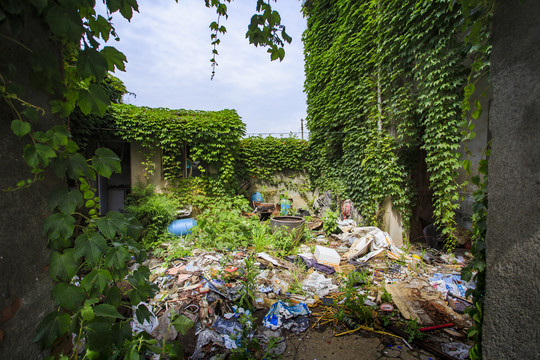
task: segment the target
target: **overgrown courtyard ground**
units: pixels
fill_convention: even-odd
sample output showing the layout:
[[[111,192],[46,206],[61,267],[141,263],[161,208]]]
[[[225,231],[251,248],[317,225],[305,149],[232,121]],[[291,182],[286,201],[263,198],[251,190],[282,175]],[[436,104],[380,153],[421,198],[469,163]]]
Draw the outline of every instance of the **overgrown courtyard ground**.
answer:
[[[319,228],[323,221],[312,218],[299,242],[292,235],[271,233],[269,224],[242,212],[218,207],[198,216],[198,225],[185,237],[166,237],[166,241],[154,244],[153,255],[146,263],[151,272],[150,279],[160,289],[148,304],[155,317],[155,327],[144,329],[159,341],[165,339],[182,344],[186,356],[194,359],[259,358],[306,359],[439,359],[466,358],[466,331],[470,324],[468,317],[459,313],[467,303],[451,292],[464,291],[469,284],[459,280],[460,269],[470,261],[470,254],[462,248],[452,254],[426,249],[426,243],[409,244],[397,258],[392,247],[365,261],[359,261],[360,256],[346,261],[357,226],[331,226],[336,234],[328,234],[328,224],[338,220],[326,218],[324,228]],[[280,301],[287,305],[306,304],[310,315],[284,316],[274,332],[265,327],[265,315]],[[341,256],[340,265],[332,268],[309,267],[316,245],[336,250]],[[192,324],[184,335],[174,330],[169,319],[172,311],[186,316]],[[460,357],[455,353],[449,356],[447,346],[456,343],[464,348]],[[449,324],[445,329],[419,331],[422,327]],[[267,350],[268,339],[273,335],[277,342]],[[245,320],[250,320],[257,326],[247,327]],[[393,309],[386,311],[380,307],[391,304]],[[244,315],[250,307],[252,315]]]

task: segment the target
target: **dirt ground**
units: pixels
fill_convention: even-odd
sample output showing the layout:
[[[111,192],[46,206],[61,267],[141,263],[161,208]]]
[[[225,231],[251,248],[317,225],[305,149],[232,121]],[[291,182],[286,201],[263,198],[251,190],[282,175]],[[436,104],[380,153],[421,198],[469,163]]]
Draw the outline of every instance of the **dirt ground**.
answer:
[[[297,334],[285,331],[281,334],[286,340],[286,350],[281,356],[281,360],[314,360],[333,359],[346,360],[350,359],[361,360],[381,360],[390,359],[413,360],[439,360],[437,356],[413,345],[413,350],[409,349],[400,339],[367,331],[361,330],[354,333],[337,337],[333,335],[332,326],[326,326],[319,328],[310,327],[307,331]],[[190,357],[196,345],[196,336],[193,328],[184,336],[180,335],[178,339],[184,346],[186,358]],[[227,359],[226,350],[215,346],[208,346],[205,359]],[[259,311],[254,314],[257,319],[258,326],[262,326],[263,311]]]
[[[423,350],[410,350],[401,342],[397,339],[385,336],[380,337],[364,332],[360,332],[339,337],[335,337],[329,327],[323,331],[309,330],[305,333],[297,335],[292,334],[287,337],[287,348],[282,358],[284,360],[306,360],[337,359],[344,360],[348,359],[365,360],[394,359],[411,360],[415,359],[426,360],[431,359],[436,360],[436,357]]]

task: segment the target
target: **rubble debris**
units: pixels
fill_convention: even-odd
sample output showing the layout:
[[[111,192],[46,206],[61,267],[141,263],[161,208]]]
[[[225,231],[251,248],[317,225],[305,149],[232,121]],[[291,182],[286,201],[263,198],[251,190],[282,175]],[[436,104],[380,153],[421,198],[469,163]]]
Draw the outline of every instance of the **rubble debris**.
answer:
[[[376,227],[355,227],[350,232],[341,234],[341,238],[350,239],[351,236],[356,239],[350,248],[348,252],[344,255],[344,259],[350,260],[364,254],[369,250],[368,254],[357,260],[362,261],[367,261],[372,258],[385,251],[387,255],[390,259],[400,259],[402,256],[406,257],[405,253],[394,244],[389,234]]]
[[[198,333],[197,342],[195,350],[191,358],[193,360],[200,360],[204,359],[205,355],[203,351],[203,347],[209,344],[214,344],[223,347],[225,346],[223,341],[222,336],[215,331],[210,329],[205,329]]]

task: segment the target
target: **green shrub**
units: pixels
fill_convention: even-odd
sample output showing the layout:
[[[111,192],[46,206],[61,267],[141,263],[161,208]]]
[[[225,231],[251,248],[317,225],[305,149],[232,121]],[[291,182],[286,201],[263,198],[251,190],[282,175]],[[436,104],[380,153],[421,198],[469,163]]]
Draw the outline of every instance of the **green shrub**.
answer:
[[[141,223],[143,227],[141,234],[141,238],[142,243],[147,249],[152,248],[169,238],[167,234],[166,226],[175,219],[177,210],[179,206],[178,202],[168,194],[155,193],[155,187],[150,185],[145,188],[134,188],[128,200],[126,211],[136,217]]]
[[[323,215],[322,219],[323,221],[323,228],[325,232],[327,235],[340,233],[341,231],[337,224],[338,219],[339,221],[339,216],[337,211],[332,211],[328,209],[327,209]]]

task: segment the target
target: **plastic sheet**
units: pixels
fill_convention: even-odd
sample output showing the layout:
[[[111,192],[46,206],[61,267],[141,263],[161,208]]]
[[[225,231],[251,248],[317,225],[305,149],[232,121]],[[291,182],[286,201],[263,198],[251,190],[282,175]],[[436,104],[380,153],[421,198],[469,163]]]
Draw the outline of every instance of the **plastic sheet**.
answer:
[[[405,254],[393,242],[389,234],[376,227],[355,227],[348,236],[352,235],[357,238],[347,253],[343,257],[348,260],[350,260],[364,254],[369,250],[369,252],[358,260],[361,261],[366,261],[379,254],[384,251],[385,251],[390,258],[399,259],[402,254]]]
[[[462,280],[460,275],[444,274],[438,273],[434,273],[432,277],[429,280],[431,285],[435,287],[437,290],[445,295],[449,292],[455,295],[465,298],[465,294],[468,288],[468,284]]]
[[[445,353],[456,359],[462,360],[466,360],[468,358],[469,354],[470,346],[467,345],[462,343],[454,342],[450,342],[452,343],[442,343],[441,346],[441,350]]]
[[[298,334],[298,333],[306,331],[309,327],[309,317],[307,316],[298,316],[298,317],[291,319],[288,320],[284,322],[283,327],[284,328]]]
[[[307,315],[311,313],[310,312],[306,304],[302,303],[298,304],[294,306],[289,306],[281,301],[277,301],[277,302],[273,304],[266,315],[263,320],[263,325],[268,328],[274,330],[279,328],[283,326],[283,321],[297,316]]]
[[[200,332],[197,339],[196,347],[192,356],[191,359],[196,360],[200,360],[204,359],[206,354],[202,351],[203,347],[211,343],[216,344],[223,347],[224,346],[224,342],[221,335],[216,332],[215,330],[205,329]]]

